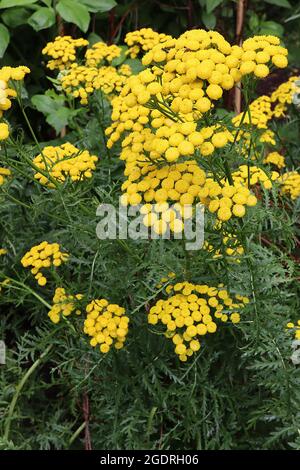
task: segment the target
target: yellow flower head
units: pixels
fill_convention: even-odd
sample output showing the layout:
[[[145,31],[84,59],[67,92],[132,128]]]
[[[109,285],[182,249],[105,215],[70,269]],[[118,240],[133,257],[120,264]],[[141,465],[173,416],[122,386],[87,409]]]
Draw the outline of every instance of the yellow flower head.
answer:
[[[53,243],[51,244],[46,241],[44,241],[36,246],[34,246],[25,254],[21,260],[22,267],[30,267],[32,273],[40,286],[45,286],[47,282],[47,278],[43,273],[45,269],[52,267],[59,267],[62,263],[66,262],[69,256],[67,253],[61,251],[59,243]]]
[[[75,305],[83,298],[82,294],[71,295],[67,295],[64,288],[56,288],[55,293],[53,299],[53,307],[49,310],[48,315],[50,319],[53,323],[58,323],[61,319],[62,315],[64,317],[71,315],[75,311],[76,315],[80,315],[81,311]]]
[[[55,187],[47,175],[58,181],[60,183],[64,182],[68,177],[73,181],[81,181],[87,178],[91,178],[93,172],[96,168],[96,162],[98,161],[98,157],[90,154],[87,150],[81,151],[70,143],[66,143],[59,146],[48,146],[44,148],[42,153],[35,157],[33,161],[34,165],[44,172],[43,173],[37,172],[35,174],[35,178],[42,184],[51,187]]]
[[[111,304],[105,299],[95,299],[87,305],[86,309],[87,315],[84,325],[84,332],[91,337],[90,344],[94,347],[98,345],[100,352],[107,353],[113,344],[116,349],[120,349],[123,347],[128,331],[129,318],[125,314],[125,309],[116,304]]]
[[[169,296],[166,300],[160,299],[155,304],[150,310],[148,316],[148,324],[153,325],[162,324],[166,337],[172,339],[175,351],[181,361],[185,362],[191,356],[200,349],[203,336],[217,332],[217,321],[226,322],[229,320],[233,323],[238,323],[240,319],[239,311],[249,302],[248,298],[240,295],[230,296],[227,290],[223,285],[216,287],[211,287],[207,285],[200,285],[187,282],[182,282],[167,286],[167,292]]]
[[[47,67],[51,70],[57,69],[62,70],[69,67],[76,59],[76,50],[79,48],[84,47],[88,45],[88,41],[82,38],[74,39],[70,36],[57,36],[53,42],[49,42],[46,46],[42,51],[42,54],[50,56],[52,59],[47,63]]]

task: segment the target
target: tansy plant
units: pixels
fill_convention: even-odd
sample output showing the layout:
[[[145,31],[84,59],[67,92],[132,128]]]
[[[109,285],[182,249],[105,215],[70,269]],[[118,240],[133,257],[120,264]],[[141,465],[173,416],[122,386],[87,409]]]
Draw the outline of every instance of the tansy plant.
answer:
[[[103,448],[271,448],[299,447],[297,415],[300,403],[295,365],[291,360],[293,338],[286,333],[290,327],[298,339],[299,280],[296,224],[299,213],[300,179],[297,129],[299,114],[292,101],[299,91],[295,74],[266,94],[257,96],[257,82],[288,66],[287,50],[274,35],[254,36],[237,45],[230,44],[219,32],[193,29],[177,38],[145,28],[126,34],[123,45],[90,42],[86,39],[60,35],[42,49],[52,88],[30,102],[19,82],[28,71],[25,67],[0,69],[1,147],[0,187],[2,232],[0,238],[0,302],[8,313],[2,321],[3,336],[8,341],[8,359],[12,372],[3,388],[4,446],[19,446],[24,434],[29,447],[67,448],[78,445],[83,429],[91,433],[94,447]],[[136,208],[148,236],[143,239],[97,239],[98,205],[107,202],[117,207],[120,201],[123,208]],[[188,251],[182,233],[200,205],[204,210],[205,243],[198,250]],[[29,106],[37,104],[59,131],[54,141],[38,138],[42,130],[33,128],[28,113]],[[241,90],[243,109],[238,115],[226,109],[226,97],[236,89]],[[32,397],[36,392],[42,409],[34,421],[35,433],[23,418],[33,412]],[[18,103],[22,121],[18,123],[5,113],[13,96]],[[43,361],[43,388],[38,391],[31,374],[37,378]],[[20,385],[12,398],[14,376],[20,376]],[[35,361],[23,375],[29,357]],[[59,398],[68,396],[62,411]],[[21,361],[11,352],[18,347]],[[18,412],[21,405],[29,411]]]

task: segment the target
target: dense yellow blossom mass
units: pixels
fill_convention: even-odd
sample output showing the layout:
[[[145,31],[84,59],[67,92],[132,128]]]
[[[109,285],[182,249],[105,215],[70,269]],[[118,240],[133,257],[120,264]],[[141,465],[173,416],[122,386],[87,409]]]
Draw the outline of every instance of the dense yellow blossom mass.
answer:
[[[34,246],[25,254],[21,260],[22,267],[30,267],[32,273],[40,286],[44,286],[47,282],[47,278],[43,273],[45,269],[52,267],[59,267],[62,263],[66,262],[69,256],[67,253],[61,251],[59,243],[48,243],[47,241],[43,241],[38,245]]]
[[[52,59],[47,63],[47,67],[51,70],[57,69],[59,70],[63,70],[69,67],[76,59],[76,53],[78,48],[84,47],[88,45],[88,41],[82,38],[74,39],[70,36],[57,36],[54,41],[48,43],[44,49],[42,50],[42,54],[50,56]]]
[[[293,200],[297,199],[300,195],[300,173],[296,171],[290,171],[285,173],[280,177],[279,181],[281,185],[281,189],[282,193],[288,196]]]
[[[125,309],[116,304],[111,304],[105,299],[95,299],[87,305],[86,309],[87,315],[84,325],[84,332],[91,337],[90,344],[94,347],[98,345],[100,352],[107,353],[113,344],[116,349],[121,349],[124,345],[125,340],[128,332],[128,327],[129,319],[125,314]]]
[[[53,323],[58,323],[63,315],[65,317],[71,315],[71,313],[75,311],[76,314],[80,316],[81,312],[76,306],[76,303],[83,298],[82,294],[71,295],[67,295],[64,288],[56,288],[55,293],[53,297],[53,307],[49,310],[48,315],[50,319]]]
[[[202,337],[208,334],[214,334],[217,330],[217,321],[225,322],[230,321],[237,324],[240,320],[240,310],[250,301],[247,297],[238,295],[234,296],[230,296],[226,288],[222,285],[215,287],[211,287],[205,284],[201,285],[188,282],[187,281],[167,286],[166,290],[170,297],[165,300],[159,299],[150,310],[148,316],[148,321],[150,325],[156,325],[160,323],[164,324],[165,334],[166,338],[171,338],[175,346],[175,352],[179,357],[180,360],[184,362],[191,356],[200,349]]]
[[[55,187],[47,175],[61,183],[62,182],[69,178],[73,181],[80,181],[86,178],[91,178],[92,174],[96,167],[96,162],[98,161],[98,157],[90,154],[87,150],[82,151],[70,143],[68,142],[59,146],[48,146],[44,148],[41,154],[34,158],[33,162],[36,167],[43,171],[43,173],[37,172],[35,174],[35,178],[42,184],[51,187]]]
[[[233,183],[225,180],[217,182],[214,177],[203,173],[198,183],[192,182],[194,176],[189,169],[198,172],[198,162],[194,156],[205,158],[219,152],[228,145],[232,145],[238,137],[223,124],[205,125],[205,116],[214,108],[214,102],[221,98],[224,90],[229,90],[246,75],[253,73],[259,78],[268,76],[272,64],[279,68],[287,66],[287,50],[280,46],[280,40],[273,36],[256,36],[247,40],[240,46],[231,46],[217,31],[191,30],[176,38],[154,35],[156,44],[149,45],[149,50],[141,60],[146,68],[138,74],[129,77],[119,96],[112,99],[112,125],[105,131],[109,137],[107,145],[110,149],[117,141],[122,141],[121,160],[125,160],[125,175],[127,179],[121,188],[125,192],[122,198],[124,204],[172,203],[177,202],[182,206],[200,201],[223,222],[233,217],[242,217],[246,214],[245,206],[255,206],[257,200],[248,188],[260,180],[266,189],[272,186],[271,180],[278,176],[274,173],[270,178],[261,170],[255,167],[247,171],[252,175],[243,178],[237,172],[233,178]],[[250,105],[251,118],[243,116],[243,123],[250,123],[265,130],[262,139],[272,141],[273,137],[266,125],[273,115],[272,104],[280,94],[271,98],[263,96]],[[164,220],[158,219],[148,212],[145,216],[146,226],[154,225],[156,233],[165,233],[166,227]],[[145,32],[130,33],[127,44],[134,46],[134,38],[138,42]],[[232,119],[233,126],[241,126],[242,114]],[[146,50],[146,46],[135,51]],[[184,170],[184,175],[177,174]]]
[[[131,70],[129,66],[125,64],[121,65],[118,69],[112,66],[102,66],[98,68],[94,66],[79,65],[78,63],[73,63],[70,67],[60,78],[62,86],[65,92],[75,98],[79,98],[82,105],[88,104],[88,97],[95,91],[100,89],[107,95],[120,92],[126,81],[126,77],[131,74]]]
[[[152,50],[154,46],[158,44],[162,44],[168,40],[173,38],[170,36],[163,33],[158,33],[154,31],[150,28],[142,28],[142,29],[127,33],[125,37],[125,42],[129,47],[127,54],[132,58],[136,58],[141,52],[146,52]]]
[[[273,152],[268,153],[264,159],[264,163],[272,164],[273,165],[279,169],[281,169],[285,167],[285,157],[279,153],[275,151]]]

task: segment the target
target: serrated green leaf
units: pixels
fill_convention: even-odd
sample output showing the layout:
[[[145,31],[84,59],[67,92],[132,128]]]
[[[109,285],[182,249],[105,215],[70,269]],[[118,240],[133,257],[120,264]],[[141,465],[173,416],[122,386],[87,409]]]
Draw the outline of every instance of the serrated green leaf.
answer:
[[[6,50],[10,40],[10,35],[8,30],[5,25],[1,24],[0,25],[0,58],[2,58]]]
[[[54,10],[52,8],[42,7],[41,7],[34,13],[30,17],[28,20],[28,24],[31,26],[37,31],[51,27],[55,22],[56,21],[55,14]]]
[[[59,14],[65,21],[76,24],[83,32],[86,32],[88,28],[90,20],[90,15],[86,6],[81,3],[75,0],[60,0],[57,5],[56,9]]]

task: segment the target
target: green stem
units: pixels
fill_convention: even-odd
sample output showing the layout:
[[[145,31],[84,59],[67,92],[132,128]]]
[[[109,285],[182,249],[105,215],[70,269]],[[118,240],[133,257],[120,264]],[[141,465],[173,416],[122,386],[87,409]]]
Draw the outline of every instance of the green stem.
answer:
[[[71,445],[84,429],[86,425],[86,422],[83,422],[78,428],[72,435],[69,441],[69,446]]]
[[[52,306],[48,303],[34,291],[29,287],[23,283],[16,280],[7,276],[3,275],[3,276],[5,279],[10,281],[18,286],[20,286],[31,294],[35,297],[45,306],[50,310],[51,310]],[[14,285],[8,284],[8,287],[13,288],[17,288],[13,286]],[[0,274],[1,276],[1,272]]]
[[[26,204],[21,201],[20,201],[11,195],[7,192],[6,191],[2,191],[3,195],[4,195],[9,199],[17,204],[21,205],[27,209],[31,209],[31,207],[30,206]]]
[[[8,440],[9,438],[11,423],[15,407],[18,400],[20,394],[25,384],[29,378],[41,363],[47,355],[53,346],[51,343],[40,356],[32,365],[27,371],[18,384],[12,400],[10,404],[7,417],[5,421],[4,430],[4,440]]]

